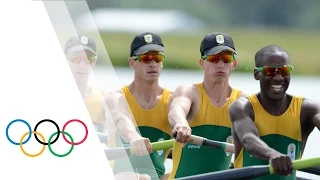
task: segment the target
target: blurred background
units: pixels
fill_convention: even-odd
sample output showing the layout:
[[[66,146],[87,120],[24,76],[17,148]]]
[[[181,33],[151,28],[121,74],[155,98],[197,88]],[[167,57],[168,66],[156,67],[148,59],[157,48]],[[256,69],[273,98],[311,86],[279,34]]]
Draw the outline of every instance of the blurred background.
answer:
[[[200,70],[198,63],[200,55],[199,49],[202,38],[208,33],[216,31],[222,31],[233,37],[238,53],[237,57],[239,61],[237,72],[252,72],[254,55],[261,47],[270,44],[280,45],[291,53],[292,65],[296,67],[294,73],[306,75],[320,75],[320,67],[317,63],[320,59],[320,54],[316,53],[320,45],[320,1],[314,0],[267,0],[243,0],[239,1],[229,0],[201,0],[197,1],[191,0],[163,0],[159,1],[141,0],[87,0],[90,11],[83,14],[83,10],[70,1],[66,3],[75,25],[84,32],[89,33],[97,28],[104,43],[105,47],[98,47],[107,49],[111,61],[114,67],[128,66],[127,59],[129,55],[129,47],[134,35],[144,31],[152,31],[161,35],[166,49],[167,60],[164,64],[165,68],[196,70]],[[98,65],[105,65],[105,54],[100,54]],[[88,25],[88,19],[94,17],[96,27]]]

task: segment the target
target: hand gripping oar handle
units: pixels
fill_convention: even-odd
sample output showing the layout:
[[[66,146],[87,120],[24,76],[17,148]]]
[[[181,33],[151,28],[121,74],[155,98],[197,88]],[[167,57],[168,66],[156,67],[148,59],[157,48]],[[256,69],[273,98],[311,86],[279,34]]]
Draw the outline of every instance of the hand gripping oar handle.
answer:
[[[190,138],[189,143],[190,143],[202,146],[208,146],[227,152],[234,153],[234,145],[229,143],[222,142],[211,140],[209,140],[209,139],[194,135],[191,135]],[[177,134],[176,132],[174,135],[174,138],[176,138]]]
[[[320,157],[315,157],[317,158],[313,158],[301,159],[293,161],[294,170],[300,170],[314,167],[319,166],[320,166]],[[274,174],[274,170],[271,165],[269,165],[270,173],[270,174]]]
[[[221,179],[226,180],[243,180],[256,178],[267,175],[274,174],[274,170],[271,165],[262,165],[258,166],[252,166],[241,168],[239,168],[228,170],[219,171],[211,173],[202,174],[180,178],[177,178],[177,180],[217,180]],[[293,161],[294,170],[297,170],[309,168],[316,166],[320,166],[320,157],[316,157],[318,158],[313,158],[297,160]]]
[[[106,155],[108,160],[114,160],[122,157],[131,155],[135,155],[135,152],[133,148],[131,147],[120,147],[116,148],[106,149],[104,151]],[[162,141],[151,143],[152,147],[152,152],[154,152],[160,150],[164,150],[169,149],[173,147],[174,139],[172,139],[170,140]]]

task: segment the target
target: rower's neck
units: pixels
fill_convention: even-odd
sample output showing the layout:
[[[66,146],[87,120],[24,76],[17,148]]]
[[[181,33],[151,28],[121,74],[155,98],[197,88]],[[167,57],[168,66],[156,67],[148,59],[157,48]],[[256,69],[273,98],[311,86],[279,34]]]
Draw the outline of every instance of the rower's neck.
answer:
[[[159,86],[158,81],[151,82],[145,83],[141,83],[138,81],[133,81],[128,87],[130,91],[135,97],[137,99],[140,101],[148,102],[154,100],[156,100],[159,95],[161,95],[162,91],[162,88]]]
[[[210,99],[212,104],[213,104],[217,107],[220,107],[224,105],[228,100],[230,96],[232,91],[232,87],[229,85],[228,81],[219,83],[211,83],[207,81],[203,81],[203,85],[206,92]]]
[[[282,99],[277,100],[273,100],[268,97],[262,92],[260,92],[257,96],[260,102],[260,103],[265,110],[270,114],[274,116],[279,116],[283,114],[286,111],[290,104],[291,100],[292,99],[287,96],[289,95],[285,95]]]

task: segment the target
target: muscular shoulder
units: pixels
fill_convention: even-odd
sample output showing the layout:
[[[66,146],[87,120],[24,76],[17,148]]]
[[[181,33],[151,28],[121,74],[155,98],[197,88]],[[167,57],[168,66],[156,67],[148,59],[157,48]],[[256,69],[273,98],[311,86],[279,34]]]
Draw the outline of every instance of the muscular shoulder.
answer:
[[[173,91],[170,91],[168,99],[168,103],[171,103],[173,98]]]
[[[199,93],[199,91],[196,85],[192,84],[188,84],[190,85],[181,85],[177,87],[173,93],[174,98],[175,97],[179,96],[186,97],[190,99],[194,99]]]
[[[196,85],[194,84],[188,84],[186,85],[179,85],[175,90],[175,92],[180,91],[186,92],[189,91],[187,92],[191,91],[190,92],[194,91],[198,91],[198,89]]]
[[[125,100],[125,97],[121,91],[122,90],[116,90],[111,92],[105,93],[105,100],[107,104],[107,105],[111,105],[114,106],[119,104],[117,103],[125,102],[126,98]]]
[[[248,93],[241,90],[240,91],[240,96],[238,97],[248,97],[250,95]]]
[[[237,100],[232,103],[229,107],[229,111],[230,117],[232,121],[236,120],[236,117],[239,116],[248,116],[252,117],[253,111],[252,105],[251,104],[247,97],[239,97]]]
[[[170,108],[171,104],[173,100],[173,92],[171,91],[169,95],[169,97],[167,103],[168,108]]]
[[[305,98],[302,101],[301,113],[303,117],[309,117],[314,115],[320,112],[320,106],[319,102],[317,102],[313,100]]]

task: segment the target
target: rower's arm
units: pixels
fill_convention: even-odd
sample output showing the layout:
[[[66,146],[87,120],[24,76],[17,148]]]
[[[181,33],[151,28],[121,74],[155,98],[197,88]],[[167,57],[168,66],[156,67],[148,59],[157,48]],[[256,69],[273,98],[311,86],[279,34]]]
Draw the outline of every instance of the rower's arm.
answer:
[[[308,133],[311,133],[315,126],[316,127],[320,130],[320,104],[316,102],[309,99],[304,99],[303,102],[302,106],[301,115],[303,121],[303,125],[304,124],[308,125],[302,127],[307,127],[302,129],[306,134],[306,131],[311,131]]]
[[[133,117],[130,111],[130,109],[125,98],[122,94],[117,92],[112,92],[114,93],[110,93],[106,98],[106,101],[107,107],[109,111],[109,116],[108,121],[107,119],[109,125],[112,124],[115,129],[114,131],[118,131],[122,139],[129,142],[136,139],[140,139],[141,135],[136,131],[136,127],[134,123],[135,122]]]
[[[173,92],[171,92],[169,97],[167,106],[168,110],[169,111],[170,110],[173,99]],[[174,128],[170,126],[172,132],[173,129]],[[170,123],[169,119],[168,120]],[[168,116],[168,118],[169,118],[169,117]],[[169,112],[168,112],[168,113],[169,113]]]
[[[188,114],[190,110],[192,103],[193,85],[189,85],[187,86],[181,86],[177,87],[172,96],[172,100],[168,116],[169,116],[169,120],[171,127],[173,127],[177,124],[188,124],[187,117]]]
[[[316,102],[314,106],[314,111],[313,115],[312,120],[313,125],[317,127],[320,132],[320,103],[316,104]]]
[[[275,152],[275,150],[271,148],[259,138],[258,130],[257,129],[250,115],[253,111],[252,107],[249,101],[245,98],[240,98],[234,102],[229,108],[229,112],[230,118],[232,122],[232,128],[234,132],[237,136],[240,142],[243,147],[247,151],[254,157],[264,160],[269,160]]]

